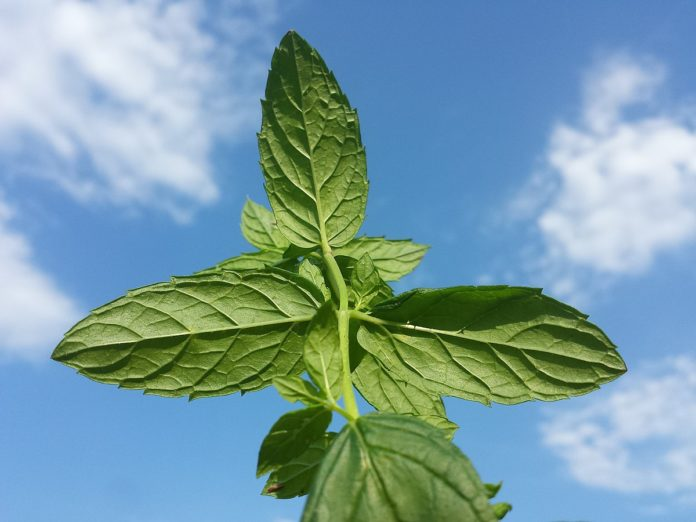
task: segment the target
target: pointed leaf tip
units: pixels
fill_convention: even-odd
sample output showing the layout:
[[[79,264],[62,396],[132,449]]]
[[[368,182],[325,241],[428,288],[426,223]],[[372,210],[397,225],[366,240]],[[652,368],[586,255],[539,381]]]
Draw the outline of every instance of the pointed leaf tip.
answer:
[[[258,137],[259,149],[266,190],[280,230],[293,244],[302,247],[310,247],[327,243],[332,246],[344,245],[353,238],[363,221],[367,195],[366,162],[360,134],[357,115],[318,52],[296,33],[291,31],[287,33],[274,53],[265,92],[266,101],[262,102],[262,127]]]
[[[141,288],[97,309],[69,331],[53,353],[54,358],[94,380],[168,397],[188,395],[202,397],[257,390],[270,385],[274,377],[302,373],[302,338],[307,326],[319,307],[320,297],[311,284],[290,273],[270,270],[266,272],[248,272],[240,275],[230,271],[175,279],[174,283],[164,283]]]
[[[331,412],[320,406],[290,411],[279,418],[264,439],[258,455],[257,468],[257,478],[281,467],[306,452],[314,442],[324,437],[326,430],[331,422],[332,416]]]
[[[385,370],[435,396],[452,396],[488,404],[492,401],[504,404],[513,404],[530,400],[552,401],[587,393],[625,373],[625,364],[613,345],[603,332],[574,309],[545,296],[536,289],[520,287],[454,287],[445,289],[412,291],[377,306],[371,311],[375,321],[363,323],[357,334],[358,343],[376,359]]]

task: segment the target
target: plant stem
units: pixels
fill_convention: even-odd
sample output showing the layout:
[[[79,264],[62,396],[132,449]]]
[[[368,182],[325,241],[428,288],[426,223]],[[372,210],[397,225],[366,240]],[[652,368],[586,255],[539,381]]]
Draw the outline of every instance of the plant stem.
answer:
[[[356,310],[351,311],[351,317],[358,320],[378,325],[382,326],[392,324],[399,326],[404,326],[399,323],[391,323],[387,321],[374,317],[363,312]]]
[[[322,403],[326,408],[331,410],[339,414],[343,417],[349,422],[353,422],[356,418],[356,416],[347,412],[346,410],[334,402],[327,401]]]
[[[327,270],[329,281],[334,292],[338,296],[339,302],[339,308],[337,313],[338,323],[339,342],[342,359],[342,390],[346,412],[355,420],[359,414],[352,383],[350,367],[349,340],[349,326],[351,311],[348,306],[348,293],[346,285],[342,275],[328,243],[322,245],[323,256]]]

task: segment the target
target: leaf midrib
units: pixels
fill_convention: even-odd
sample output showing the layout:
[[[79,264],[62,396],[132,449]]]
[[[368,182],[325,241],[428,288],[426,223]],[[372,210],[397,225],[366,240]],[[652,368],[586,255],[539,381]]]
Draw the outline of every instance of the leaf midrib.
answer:
[[[352,429],[355,434],[360,450],[366,461],[366,474],[362,477],[365,482],[367,482],[367,475],[372,472],[377,480],[379,487],[382,492],[385,499],[389,505],[395,519],[399,522],[397,507],[389,494],[389,491],[382,476],[374,462],[370,453],[370,447],[367,442],[359,424],[357,423],[350,425],[350,429]]]
[[[511,343],[487,341],[470,335],[465,335],[466,330],[451,331],[432,328],[381,319],[358,311],[353,311],[351,314],[353,318],[382,327],[391,334],[393,333],[388,328],[396,328],[408,331],[409,330],[429,334],[437,337],[442,336],[482,343],[486,344],[495,351],[497,346],[504,346],[512,348],[519,351],[526,356],[528,352],[532,353],[537,352],[562,357],[576,361],[587,363],[588,361],[584,359],[579,359],[571,354],[564,354],[528,347],[523,347],[517,346]],[[605,361],[592,361],[593,364],[602,366],[608,370],[615,371],[619,369]],[[609,345],[604,355],[615,354],[615,350],[613,346]],[[598,350],[592,349],[590,350],[595,352]]]
[[[298,61],[296,58],[298,55],[298,50],[294,38],[292,41],[295,58],[293,61],[295,68],[298,86],[300,94],[299,101],[299,108],[302,118],[304,136],[306,137],[307,152],[309,163],[314,195],[315,195],[315,203],[321,243],[328,246],[328,238],[326,232],[326,226],[322,210],[320,190],[318,190],[318,186],[313,159],[313,148],[310,143],[310,139],[307,130],[307,123],[305,115],[304,100],[304,92],[300,77],[300,72],[298,66]],[[312,58],[312,54],[310,51],[310,61]]]
[[[356,319],[366,322],[385,327],[391,327],[415,331],[437,335],[441,335],[474,341],[490,343],[490,341],[484,341],[473,335],[466,335],[467,329],[453,330],[445,330],[405,323],[387,320],[376,317],[359,311],[353,311],[352,316]],[[504,343],[492,343],[495,344],[506,344]],[[562,325],[555,325],[562,328]],[[532,328],[528,326],[526,329]],[[518,332],[515,336],[519,334]]]
[[[314,314],[269,321],[265,321],[256,323],[231,325],[227,327],[203,330],[173,333],[165,335],[141,337],[140,339],[122,341],[103,344],[86,346],[83,348],[69,352],[68,356],[78,355],[85,352],[110,346],[127,345],[133,344],[144,341],[150,341],[180,337],[185,337],[203,334],[217,333],[261,327],[308,322],[313,319]],[[111,324],[115,326],[123,326],[118,324],[108,323],[93,323],[96,324]]]

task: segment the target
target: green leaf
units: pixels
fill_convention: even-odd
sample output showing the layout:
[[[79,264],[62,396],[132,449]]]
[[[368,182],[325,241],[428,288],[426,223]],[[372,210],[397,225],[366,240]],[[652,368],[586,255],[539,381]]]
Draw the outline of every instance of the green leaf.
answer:
[[[367,306],[379,293],[384,283],[380,276],[371,259],[368,253],[359,258],[350,276],[351,288],[354,298],[354,305],[355,309],[362,309]]]
[[[493,511],[498,520],[502,520],[512,509],[512,506],[508,503],[497,503],[492,505]]]
[[[508,503],[501,502],[501,503],[492,504],[492,508],[498,519],[501,520],[512,510],[512,506]],[[497,484],[492,484],[488,483],[484,484],[487,493],[488,499],[493,499],[499,492],[502,486],[502,482],[498,482]]]
[[[366,318],[357,335],[359,344],[376,358],[385,369],[405,381],[436,394],[454,396],[488,404],[492,401],[505,404],[512,404],[534,399],[556,400],[587,393],[625,373],[625,365],[614,346],[601,330],[586,320],[586,316],[570,307],[543,295],[536,289],[500,286],[496,287],[459,287],[437,290],[418,290],[406,293],[376,307],[371,318]]]
[[[369,353],[365,353],[353,373],[353,382],[363,398],[379,411],[420,416],[426,421],[444,430],[447,436],[451,438],[456,430],[457,426],[447,420],[444,406],[441,398],[424,387],[419,387],[420,381],[410,383],[389,372]]]
[[[362,237],[353,239],[350,243],[335,250],[335,254],[359,258],[365,253],[369,254],[381,277],[385,281],[395,281],[408,274],[418,265],[430,246],[414,243],[409,240],[390,240],[383,237]]]
[[[495,497],[499,492],[502,486],[502,481],[495,484],[489,483],[484,484],[485,487],[487,492],[488,498],[491,499]]]
[[[310,376],[327,397],[335,401],[340,397],[341,392],[342,362],[338,326],[338,319],[333,303],[325,303],[317,313],[310,325],[306,335],[304,347],[304,364]]]
[[[270,250],[282,252],[290,246],[289,242],[277,227],[273,213],[261,205],[254,202],[248,198],[242,210],[241,229],[243,234],[249,243],[261,250]]]
[[[324,404],[326,399],[318,389],[311,383],[306,381],[298,376],[283,376],[273,379],[273,385],[284,399],[292,403],[299,401],[308,406],[315,406]]]
[[[283,259],[283,254],[277,251],[271,251],[269,250],[250,253],[245,253],[225,260],[212,267],[203,270],[196,273],[198,275],[214,273],[226,270],[231,271],[263,270],[268,267],[277,266],[281,266]]]
[[[419,419],[426,422],[442,431],[446,439],[451,441],[459,427],[456,423],[450,421],[446,416],[434,415],[416,415]]]
[[[284,375],[300,374],[303,370],[302,355],[304,333],[320,304],[321,297],[317,289],[305,280],[287,272],[272,271],[263,273],[247,272],[240,274],[228,272],[172,279],[171,283],[162,283],[141,288],[97,309],[71,329],[51,356],[96,381],[143,390],[147,393],[169,396],[189,395],[193,398],[256,390],[270,385],[273,378]]]
[[[353,278],[353,274],[358,263],[357,259],[347,256],[342,255],[334,257],[337,263],[346,284],[351,285]],[[380,286],[376,293],[365,305],[369,308],[374,306],[393,297],[393,292],[391,288],[387,283],[380,279]],[[355,308],[356,302],[357,296],[353,290],[349,285],[349,300],[352,307]]]
[[[468,459],[435,428],[414,417],[390,414],[368,414],[345,426],[328,451],[313,482],[302,519],[303,522],[346,522],[363,521],[402,522],[441,521],[496,522],[496,518],[488,502],[484,487]]]
[[[307,257],[310,253],[319,251],[320,247],[315,245],[311,247],[300,247],[291,244],[284,252],[284,257],[289,258]]]
[[[308,259],[304,259],[299,265],[298,271],[299,275],[312,282],[321,292],[325,301],[331,300],[331,292],[327,285],[324,277],[320,268]]]
[[[279,229],[294,244],[301,247],[309,247],[326,243],[332,246],[344,245],[354,237],[363,221],[368,189],[364,148],[361,141],[357,115],[319,54],[296,33],[288,32],[274,53],[265,92],[266,100],[262,101],[262,128],[258,136],[259,148],[267,192]]]
[[[272,427],[270,431],[263,441],[259,453],[257,467],[257,478],[284,465],[305,453],[313,442],[323,437],[331,421],[331,411],[320,406],[291,411],[283,415]]]
[[[334,432],[328,432],[322,437],[314,441],[305,452],[290,461],[271,473],[263,489],[262,494],[281,499],[286,499],[306,495],[309,491],[311,484],[320,464],[336,435]]]

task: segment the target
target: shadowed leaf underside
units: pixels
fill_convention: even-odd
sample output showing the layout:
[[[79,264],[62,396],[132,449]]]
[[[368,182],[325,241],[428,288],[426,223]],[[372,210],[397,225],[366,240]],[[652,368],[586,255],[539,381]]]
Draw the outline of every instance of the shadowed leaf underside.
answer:
[[[408,240],[393,240],[382,237],[370,237],[363,236],[354,239],[349,243],[335,250],[336,255],[344,255],[358,259],[368,253],[372,261],[379,272],[381,278],[385,281],[395,281],[408,274],[416,268],[430,247],[426,245],[418,244]]]

